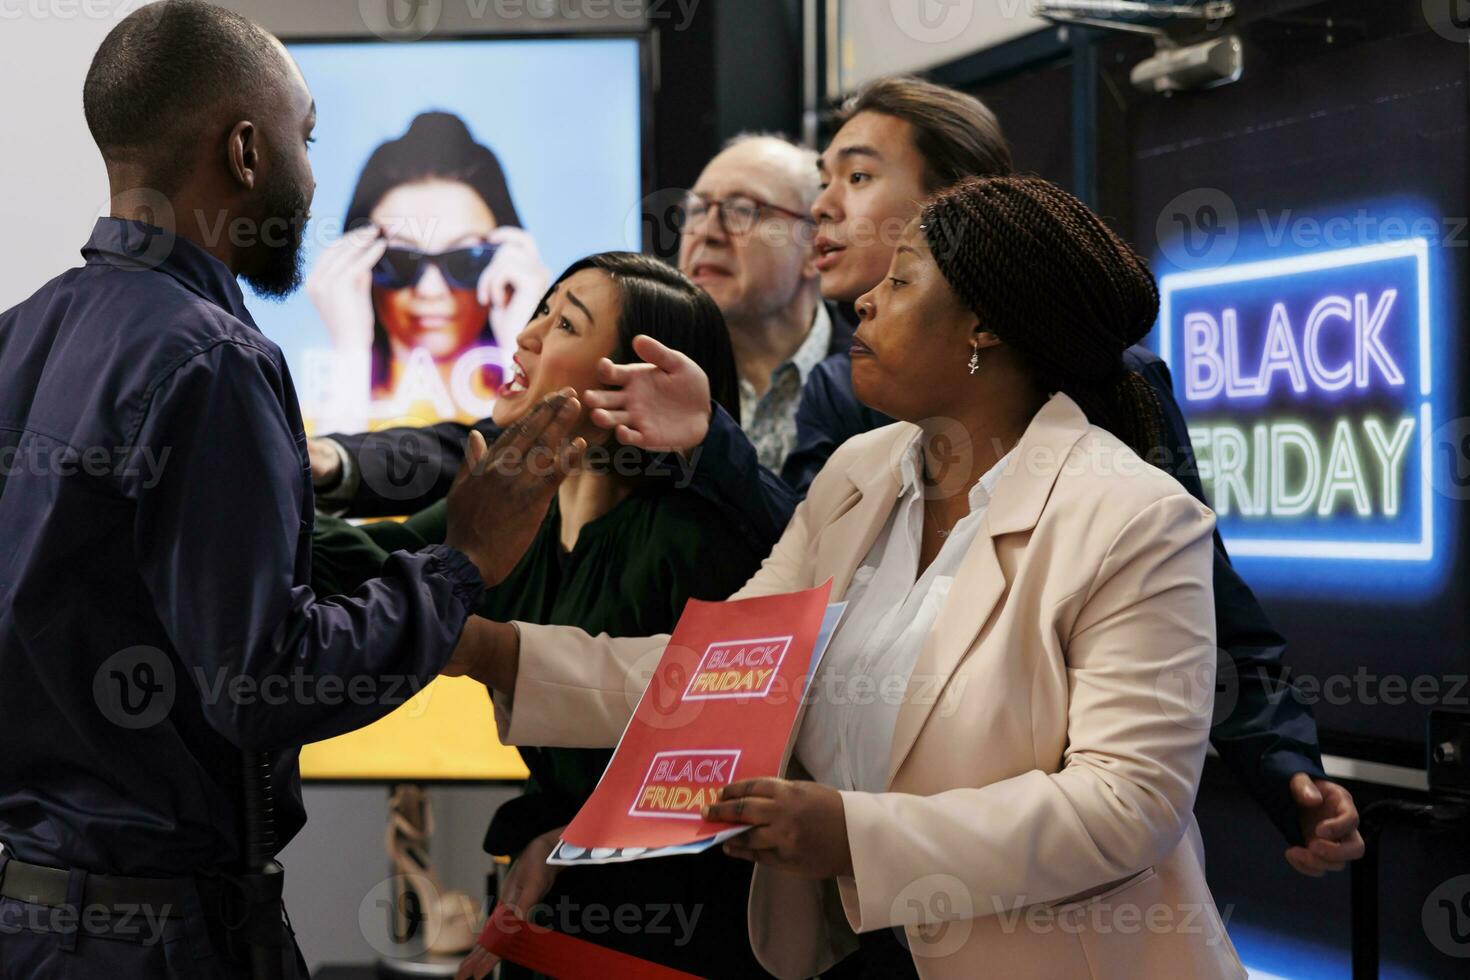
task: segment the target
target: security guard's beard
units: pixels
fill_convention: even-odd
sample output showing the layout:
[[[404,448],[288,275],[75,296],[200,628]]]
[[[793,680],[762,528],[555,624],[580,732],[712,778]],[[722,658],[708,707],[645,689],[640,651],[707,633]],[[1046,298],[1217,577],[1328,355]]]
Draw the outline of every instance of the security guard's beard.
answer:
[[[309,218],[309,204],[301,188],[282,176],[277,176],[275,183],[263,188],[256,226],[258,234],[245,248],[246,261],[240,275],[260,296],[283,299],[300,286],[303,278],[303,260],[302,249],[306,224]]]

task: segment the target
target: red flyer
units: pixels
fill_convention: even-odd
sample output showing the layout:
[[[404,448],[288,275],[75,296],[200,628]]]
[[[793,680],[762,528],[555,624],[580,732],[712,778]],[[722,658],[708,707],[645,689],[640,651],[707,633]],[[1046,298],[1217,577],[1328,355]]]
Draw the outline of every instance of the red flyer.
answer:
[[[562,836],[562,844],[588,850],[663,848],[695,844],[744,827],[703,820],[700,808],[716,801],[722,787],[734,781],[779,774],[818,646],[827,616],[831,582],[806,591],[725,602],[689,601],[602,779]]]

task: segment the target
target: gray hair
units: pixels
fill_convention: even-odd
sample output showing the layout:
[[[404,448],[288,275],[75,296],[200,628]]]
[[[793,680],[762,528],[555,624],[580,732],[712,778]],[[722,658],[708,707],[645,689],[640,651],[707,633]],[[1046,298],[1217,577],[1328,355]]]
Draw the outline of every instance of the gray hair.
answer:
[[[790,173],[793,185],[798,194],[803,210],[809,209],[820,193],[820,178],[817,166],[819,155],[815,150],[801,145],[778,133],[750,131],[737,134],[725,143],[721,150],[725,150],[748,144],[758,144],[778,151],[790,161]]]

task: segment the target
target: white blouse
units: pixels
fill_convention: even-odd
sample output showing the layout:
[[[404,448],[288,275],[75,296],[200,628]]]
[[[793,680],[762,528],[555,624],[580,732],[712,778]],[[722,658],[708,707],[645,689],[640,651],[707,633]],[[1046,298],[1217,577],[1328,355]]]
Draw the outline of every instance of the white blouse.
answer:
[[[847,611],[818,669],[795,746],[796,759],[815,780],[840,790],[874,792],[886,791],[893,732],[908,680],[988,507],[994,489],[1015,451],[1005,454],[969,491],[970,512],[953,527],[931,564],[918,576],[924,514],[922,434],[918,433],[900,460],[900,493],[885,525],[846,590]]]

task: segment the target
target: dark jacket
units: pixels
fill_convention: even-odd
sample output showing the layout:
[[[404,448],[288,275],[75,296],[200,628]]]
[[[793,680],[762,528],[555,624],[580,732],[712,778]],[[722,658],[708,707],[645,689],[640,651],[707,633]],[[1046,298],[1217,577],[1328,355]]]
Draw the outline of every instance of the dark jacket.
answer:
[[[440,673],[484,584],[466,556],[444,545],[393,555],[369,591],[319,600],[310,590],[313,499],[302,421],[283,355],[256,327],[227,266],[190,242],[136,222],[102,218],[83,251],[86,264],[60,276],[0,318],[0,520],[5,543],[0,563],[0,837],[17,860],[112,875],[173,878],[234,865],[243,853],[241,747],[271,753],[276,837],[283,847],[304,823],[295,747],[352,730],[387,715],[406,694],[342,698],[347,679],[392,677],[422,686]],[[147,245],[163,241],[162,258]]]

